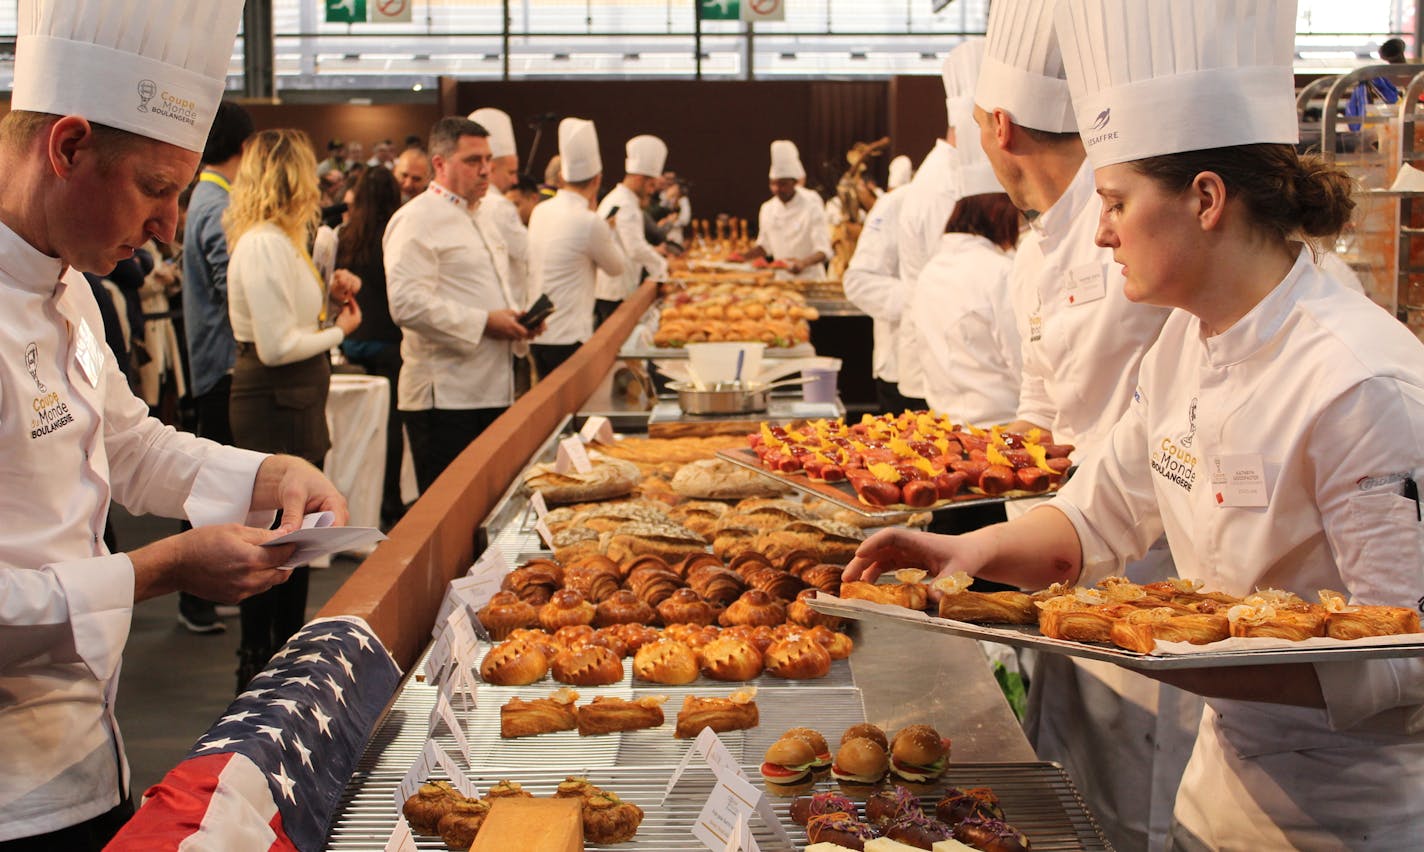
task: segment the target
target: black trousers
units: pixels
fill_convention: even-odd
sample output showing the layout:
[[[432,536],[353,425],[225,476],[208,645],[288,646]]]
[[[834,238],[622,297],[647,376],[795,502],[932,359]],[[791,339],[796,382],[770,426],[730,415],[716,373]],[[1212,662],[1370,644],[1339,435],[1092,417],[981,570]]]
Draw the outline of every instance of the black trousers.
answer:
[[[614,300],[596,299],[594,310],[594,327],[597,328],[613,314],[622,304],[622,300]]]
[[[906,410],[926,409],[928,405],[922,400],[913,400],[902,395],[896,383],[877,378],[874,380],[877,406],[882,413],[898,414]]]
[[[533,359],[540,379],[547,377],[555,369],[571,357],[581,347],[582,343],[564,344],[539,344],[535,343],[530,345],[530,354]]]
[[[352,363],[362,367],[370,374],[387,378],[390,383],[390,394],[387,426],[386,463],[383,479],[383,491],[381,514],[383,521],[389,521],[399,517],[404,507],[400,492],[400,477],[404,446],[402,431],[402,422],[397,404],[398,379],[402,363],[399,344],[389,344],[373,357],[355,357],[348,354],[347,359]]]
[[[402,415],[410,441],[417,480],[422,494],[428,489],[445,469],[460,453],[507,409],[501,407],[476,409],[430,409],[419,411],[403,411]]]
[[[0,842],[0,852],[99,852],[127,822],[133,815],[135,811],[131,798],[126,797],[121,803],[109,811],[83,822],[50,833]]]

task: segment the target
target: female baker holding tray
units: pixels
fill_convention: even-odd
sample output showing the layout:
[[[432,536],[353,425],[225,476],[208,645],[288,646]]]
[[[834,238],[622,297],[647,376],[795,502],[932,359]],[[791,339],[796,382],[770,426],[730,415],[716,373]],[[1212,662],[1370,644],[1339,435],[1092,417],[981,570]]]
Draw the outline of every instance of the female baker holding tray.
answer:
[[[1354,602],[1415,607],[1424,597],[1424,530],[1412,484],[1424,471],[1424,346],[1389,314],[1320,272],[1299,237],[1331,238],[1349,219],[1351,187],[1345,174],[1297,157],[1292,70],[1294,0],[1060,0],[1056,20],[1079,125],[1104,203],[1098,237],[1122,265],[1129,299],[1176,309],[1142,363],[1139,389],[1101,452],[1049,503],[1014,521],[951,538],[891,529],[868,539],[846,570],[846,579],[872,579],[881,564],[915,561],[1036,589],[1058,580],[1092,585],[1140,554],[1165,530],[1179,574],[1234,595],[1273,586],[1313,599],[1319,589],[1344,590]],[[1424,822],[1424,660],[1407,659],[1193,670],[1156,676],[1208,697],[1196,746],[1176,799],[1173,841],[1181,849],[1417,849]]]

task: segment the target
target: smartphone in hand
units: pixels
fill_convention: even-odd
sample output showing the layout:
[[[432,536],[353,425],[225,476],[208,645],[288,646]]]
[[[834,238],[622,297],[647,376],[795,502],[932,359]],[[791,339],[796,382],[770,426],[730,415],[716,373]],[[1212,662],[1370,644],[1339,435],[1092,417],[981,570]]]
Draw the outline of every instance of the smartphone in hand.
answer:
[[[528,330],[533,331],[543,324],[555,308],[553,304],[546,294],[541,294],[535,302],[529,309],[518,317],[517,321]]]

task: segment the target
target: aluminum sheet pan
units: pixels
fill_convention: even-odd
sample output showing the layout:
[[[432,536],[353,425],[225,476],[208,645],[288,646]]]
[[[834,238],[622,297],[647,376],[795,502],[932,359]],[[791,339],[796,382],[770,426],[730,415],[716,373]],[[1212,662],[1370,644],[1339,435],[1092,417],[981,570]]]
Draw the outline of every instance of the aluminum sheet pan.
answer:
[[[471,779],[482,790],[504,777],[517,781],[536,796],[550,796],[568,774],[586,774],[590,781],[645,809],[645,817],[634,840],[611,846],[589,845],[587,849],[627,852],[675,852],[706,849],[691,834],[691,829],[714,784],[710,770],[694,766],[687,771],[665,803],[660,804],[672,766],[646,767],[589,768],[572,759],[564,768],[474,774]],[[1029,837],[1033,850],[1111,850],[1062,768],[1048,763],[1015,764],[952,764],[944,780],[944,787],[990,786],[999,797],[1009,820]],[[346,852],[381,852],[397,818],[392,795],[404,773],[378,772],[353,776],[328,837],[328,849]],[[771,797],[773,809],[798,850],[808,842],[803,830],[789,819],[790,798]],[[768,852],[788,850],[758,818],[752,827],[759,846]],[[446,848],[437,837],[416,837],[420,850],[442,850]],[[745,765],[744,770],[755,783],[759,780],[756,765]],[[932,808],[937,795],[922,796],[922,803]],[[832,790],[832,784],[821,781],[816,790]]]
[[[885,508],[870,507],[861,502],[852,485],[847,480],[833,483],[812,480],[804,473],[785,473],[769,470],[762,466],[754,451],[748,448],[717,451],[717,457],[775,480],[801,492],[833,503],[868,518],[877,519],[889,519],[916,512],[936,512],[974,506],[981,506],[1027,499],[1049,499],[1054,492],[1032,494],[1025,492],[1012,492],[999,496],[970,495],[939,501],[927,507],[917,508],[905,506]]]
[[[1365,645],[1337,640],[1338,644],[1255,650],[1209,651],[1185,654],[1142,654],[1108,645],[1056,639],[1043,636],[1036,625],[981,625],[934,617],[922,612],[860,600],[848,600],[818,595],[810,604],[815,611],[855,620],[896,622],[921,629],[1088,659],[1099,660],[1139,670],[1167,670],[1218,667],[1424,656],[1424,633],[1416,642],[1392,637],[1393,644]]]

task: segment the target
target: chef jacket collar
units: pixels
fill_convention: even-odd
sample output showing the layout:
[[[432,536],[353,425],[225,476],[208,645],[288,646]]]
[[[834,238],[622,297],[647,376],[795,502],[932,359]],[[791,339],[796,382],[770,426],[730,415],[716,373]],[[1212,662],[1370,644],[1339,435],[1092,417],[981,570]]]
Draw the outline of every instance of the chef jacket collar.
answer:
[[[41,294],[53,293],[67,269],[67,265],[59,258],[51,257],[36,249],[5,223],[0,221],[0,273],[7,282],[22,289]]]
[[[1296,295],[1305,276],[1314,271],[1314,263],[1307,246],[1302,246],[1296,262],[1281,282],[1243,317],[1224,332],[1208,338],[1204,325],[1198,319],[1198,332],[1203,342],[1207,364],[1214,369],[1234,365],[1252,357],[1276,337],[1296,303]]]
[[[1067,235],[1072,225],[1080,215],[1097,215],[1097,207],[1088,208],[1097,193],[1091,167],[1086,158],[1061,197],[1044,212],[1030,220],[1030,225],[1040,236],[1044,252],[1052,251]]]
[[[468,214],[473,217],[478,209],[478,199],[473,203],[468,199],[455,193],[437,182],[432,180],[429,187],[429,191],[436,196],[447,202],[462,208]]]

